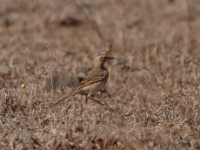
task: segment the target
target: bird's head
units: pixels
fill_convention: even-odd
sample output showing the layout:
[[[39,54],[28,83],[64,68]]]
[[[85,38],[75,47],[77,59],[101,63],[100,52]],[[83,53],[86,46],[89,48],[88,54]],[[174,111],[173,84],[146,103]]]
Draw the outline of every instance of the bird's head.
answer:
[[[97,56],[97,60],[99,63],[103,63],[111,59],[113,59],[115,58],[111,56],[107,53],[109,52],[104,52],[102,53]]]
[[[100,54],[99,54],[97,58],[97,63],[98,65],[102,65],[103,66],[105,62],[109,60],[114,59],[114,56],[113,58],[109,52],[105,52]]]

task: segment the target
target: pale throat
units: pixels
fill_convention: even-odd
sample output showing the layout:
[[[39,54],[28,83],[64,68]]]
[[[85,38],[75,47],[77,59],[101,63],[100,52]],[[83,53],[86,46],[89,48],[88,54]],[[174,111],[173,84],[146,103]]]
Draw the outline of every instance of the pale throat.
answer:
[[[96,64],[96,68],[103,69],[105,70],[106,68],[104,64],[105,64],[105,60],[104,62],[99,62]]]

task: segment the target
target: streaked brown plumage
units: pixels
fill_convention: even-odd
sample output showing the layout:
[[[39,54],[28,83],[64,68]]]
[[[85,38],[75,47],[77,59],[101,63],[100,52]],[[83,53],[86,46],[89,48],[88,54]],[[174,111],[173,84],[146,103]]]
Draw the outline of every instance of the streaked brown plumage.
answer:
[[[108,80],[109,75],[108,71],[104,65],[105,62],[111,59],[113,59],[113,57],[109,56],[108,52],[105,53],[98,56],[97,63],[95,67],[86,77],[83,81],[74,86],[67,92],[66,96],[65,96],[57,102],[54,104],[58,104],[69,97],[73,96],[77,94],[87,95],[86,96],[86,102],[88,98],[92,99],[90,96],[102,89],[104,88]]]

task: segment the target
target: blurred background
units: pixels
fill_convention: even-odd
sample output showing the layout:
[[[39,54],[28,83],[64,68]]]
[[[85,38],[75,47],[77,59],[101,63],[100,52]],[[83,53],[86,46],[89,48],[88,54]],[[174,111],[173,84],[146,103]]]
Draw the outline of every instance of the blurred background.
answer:
[[[0,110],[1,119],[0,124],[0,145],[5,148],[10,147],[15,149],[19,146],[30,149],[37,145],[37,148],[57,148],[98,149],[187,149],[199,149],[200,145],[199,138],[199,117],[200,107],[199,103],[200,75],[200,0],[194,0],[31,0],[0,0],[0,97],[1,101]],[[106,91],[102,96],[102,101],[108,104],[111,109],[106,109],[92,102],[83,105],[83,110],[80,106],[81,102],[80,97],[74,97],[74,101],[68,102],[54,109],[47,107],[58,97],[63,96],[62,92],[56,93],[53,89],[63,86],[61,91],[65,91],[67,87],[79,82],[83,79],[86,73],[93,68],[96,53],[106,50],[109,41],[112,45],[112,53],[116,60],[107,64],[110,73],[110,77]]]
[[[198,52],[197,48],[199,43],[199,10],[200,5],[198,0],[193,0],[189,1],[185,0],[165,0],[161,1],[157,0],[146,0],[142,1],[136,0],[99,0],[95,1],[89,0],[67,0],[49,1],[41,0],[30,1],[18,0],[20,1],[8,0],[7,1],[1,0],[0,2],[0,23],[1,57],[3,57],[6,52],[10,56],[17,51],[19,53],[24,51],[27,47],[32,46],[31,51],[33,52],[33,56],[40,58],[46,50],[45,44],[48,43],[58,51],[63,55],[67,55],[67,53],[76,53],[77,55],[85,53],[86,57],[91,57],[95,51],[105,45],[105,41],[110,40],[113,44],[114,50],[117,51],[118,55],[122,54],[126,57],[139,53],[149,46],[159,45],[161,42],[166,48],[167,53],[178,50],[183,53],[187,53],[197,57]],[[5,57],[0,60],[1,62],[5,62]],[[32,40],[35,42],[31,45]]]
[[[67,69],[79,67],[78,70],[87,66],[91,69],[95,54],[99,51],[106,50],[107,43],[111,41],[114,55],[118,58],[118,63],[124,64],[135,68],[158,69],[169,67],[173,64],[175,66],[172,62],[180,58],[181,63],[194,59],[199,60],[200,57],[198,48],[200,43],[199,40],[200,33],[199,26],[200,2],[197,0],[186,1],[188,0],[146,0],[142,1],[138,0],[99,0],[95,1],[89,0],[67,0],[49,1],[41,0],[29,1],[21,0],[17,1],[11,0],[0,0],[0,62],[3,67],[3,71],[5,74],[5,67],[19,66],[26,61],[33,66],[37,64],[45,66],[53,53],[54,61],[53,71],[58,66]],[[75,68],[71,73],[78,72]]]

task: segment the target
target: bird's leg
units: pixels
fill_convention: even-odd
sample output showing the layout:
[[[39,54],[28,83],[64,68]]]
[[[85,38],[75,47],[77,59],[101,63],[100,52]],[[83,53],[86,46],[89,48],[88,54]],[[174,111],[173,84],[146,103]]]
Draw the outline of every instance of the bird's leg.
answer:
[[[103,106],[104,106],[104,104],[95,99],[92,94],[88,94],[87,98],[92,100]]]
[[[85,101],[86,105],[88,101],[88,96],[86,94],[85,96]]]
[[[81,116],[83,113],[83,109],[84,111],[83,106],[83,101],[81,101]]]

